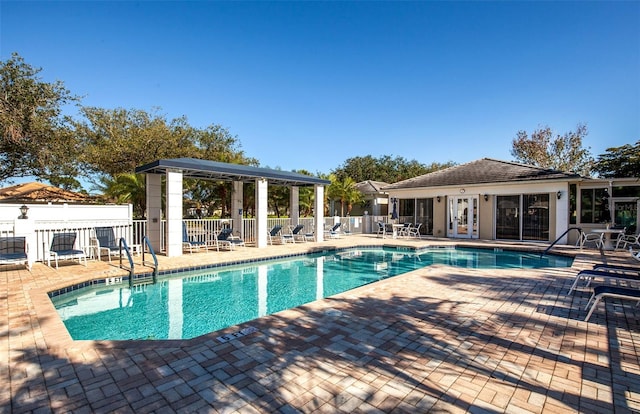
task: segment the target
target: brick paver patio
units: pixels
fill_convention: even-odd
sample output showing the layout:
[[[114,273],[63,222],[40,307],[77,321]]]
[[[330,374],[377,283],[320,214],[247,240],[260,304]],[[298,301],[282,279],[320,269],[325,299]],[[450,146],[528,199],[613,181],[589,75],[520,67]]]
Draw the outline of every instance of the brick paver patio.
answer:
[[[583,287],[570,297],[566,294],[577,271],[600,261],[631,263],[627,252],[580,252],[572,269],[508,270],[474,270],[435,265],[189,341],[72,341],[45,293],[49,291],[89,279],[122,275],[123,271],[105,262],[90,261],[88,267],[68,263],[56,271],[37,262],[31,273],[19,267],[0,266],[1,327],[0,362],[0,411],[7,413],[207,412],[278,413],[314,412],[377,413],[381,412],[434,413],[623,413],[640,412],[640,325],[640,309],[613,300],[601,305],[588,323],[583,321],[590,290]],[[162,269],[308,250],[318,244],[308,243],[257,249],[251,247],[232,252],[195,253],[178,258],[160,257]],[[385,240],[364,236],[322,242],[322,247],[384,243],[416,246],[450,243],[442,240]],[[223,343],[216,338],[249,326],[258,329],[254,333]]]

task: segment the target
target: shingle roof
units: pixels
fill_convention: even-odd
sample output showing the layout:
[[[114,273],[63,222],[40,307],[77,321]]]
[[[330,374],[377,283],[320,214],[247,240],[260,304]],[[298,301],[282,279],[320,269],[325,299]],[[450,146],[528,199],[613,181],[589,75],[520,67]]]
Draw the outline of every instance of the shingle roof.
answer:
[[[578,174],[564,172],[527,165],[487,158],[478,160],[437,171],[385,186],[382,190],[424,187],[433,187],[463,185],[499,183],[518,181],[531,181],[569,179],[580,178]]]
[[[41,202],[84,202],[92,199],[86,195],[38,182],[28,182],[0,189],[0,202],[32,202],[36,201]]]
[[[369,180],[359,182],[355,184],[356,188],[361,192],[365,194],[377,193],[381,192],[381,188],[389,185],[389,183],[377,181]]]

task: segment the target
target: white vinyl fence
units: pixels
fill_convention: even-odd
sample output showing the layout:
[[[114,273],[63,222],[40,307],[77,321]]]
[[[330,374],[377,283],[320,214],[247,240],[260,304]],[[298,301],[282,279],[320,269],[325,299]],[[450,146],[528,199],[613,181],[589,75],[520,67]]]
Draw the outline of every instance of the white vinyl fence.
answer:
[[[76,248],[85,250],[89,256],[90,252],[90,239],[95,236],[95,227],[112,227],[117,239],[124,238],[128,245],[141,245],[146,232],[146,220],[132,220],[132,205],[108,205],[28,204],[28,218],[35,234],[30,239],[30,256],[35,255],[34,261],[46,261],[54,233],[72,232],[77,234]],[[388,221],[386,216],[377,217],[364,215],[351,217],[325,217],[323,232],[340,222],[343,232],[354,234],[373,233],[377,230],[376,221]],[[21,204],[0,204],[0,237],[16,236],[16,228],[25,223],[19,219]],[[188,235],[203,234],[218,234],[223,227],[233,225],[230,219],[184,219]],[[255,219],[246,217],[243,221],[243,232],[234,229],[234,235],[242,235],[248,245],[256,241]],[[278,224],[286,231],[295,224],[288,218],[271,218],[267,220],[269,229]],[[303,232],[315,232],[313,217],[302,217],[297,221],[304,226]],[[162,231],[161,250],[165,249],[165,231]],[[165,229],[166,223],[163,219],[162,225]]]

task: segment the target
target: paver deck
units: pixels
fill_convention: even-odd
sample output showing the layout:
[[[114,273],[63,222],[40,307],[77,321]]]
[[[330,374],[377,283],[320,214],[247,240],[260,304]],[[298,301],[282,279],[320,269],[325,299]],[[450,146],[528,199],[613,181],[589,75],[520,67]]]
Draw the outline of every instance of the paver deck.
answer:
[[[122,270],[105,262],[90,261],[88,268],[75,264],[62,265],[58,271],[36,262],[31,273],[19,267],[0,267],[0,411],[20,413],[69,412],[80,413],[133,412],[188,413],[197,412],[282,413],[313,412],[377,413],[381,412],[436,413],[623,413],[640,412],[640,323],[640,309],[614,300],[600,306],[588,323],[583,321],[590,289],[582,288],[570,296],[566,294],[577,272],[601,261],[633,264],[625,252],[584,252],[579,252],[571,269],[477,270],[435,265],[366,286],[345,293],[190,340],[168,341],[72,341],[49,300],[46,292],[82,281],[124,274]],[[314,242],[258,249],[250,247],[233,252],[193,253],[177,258],[160,257],[162,269],[274,255],[320,247]],[[445,240],[384,240],[366,236],[351,236],[321,243],[323,248],[351,245],[394,244],[416,246],[459,243]],[[250,326],[258,331],[222,344],[216,337]],[[503,247],[501,243],[475,242]]]

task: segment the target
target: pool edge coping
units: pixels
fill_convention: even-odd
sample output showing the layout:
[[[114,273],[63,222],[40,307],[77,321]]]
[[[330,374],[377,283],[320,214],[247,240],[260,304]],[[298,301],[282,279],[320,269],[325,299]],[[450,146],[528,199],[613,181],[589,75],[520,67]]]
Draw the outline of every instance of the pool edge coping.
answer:
[[[216,342],[216,337],[223,336],[249,326],[253,320],[204,334],[194,338],[186,339],[136,340],[74,340],[71,336],[55,308],[49,294],[56,287],[30,288],[28,292],[41,330],[45,349],[53,350],[57,349],[74,350],[92,349],[100,347],[112,349],[133,349],[178,348],[189,347],[208,342],[214,342],[217,346],[226,344]],[[360,248],[400,248],[404,250],[422,250],[431,248],[435,246],[410,246],[384,243],[379,245],[363,244],[358,244],[346,247],[312,247],[304,252],[298,252],[285,255],[278,255],[249,260],[222,262],[211,267],[230,266],[246,263],[253,263],[322,252],[327,251],[341,251]],[[460,242],[452,245],[446,245],[453,248],[462,247],[490,250],[498,249],[515,251],[541,252],[537,246],[480,246],[469,243]],[[580,256],[580,251],[553,252],[552,254],[573,257],[575,262],[567,270],[574,269],[576,261]],[[388,278],[349,290],[349,292],[392,279]],[[191,267],[170,269],[174,273],[179,269],[187,272]],[[394,276],[399,277],[410,274],[421,269]],[[300,306],[329,299],[323,298]],[[84,284],[90,281],[77,282],[76,285]],[[288,309],[273,314],[288,311]],[[299,309],[299,306],[291,309]]]

